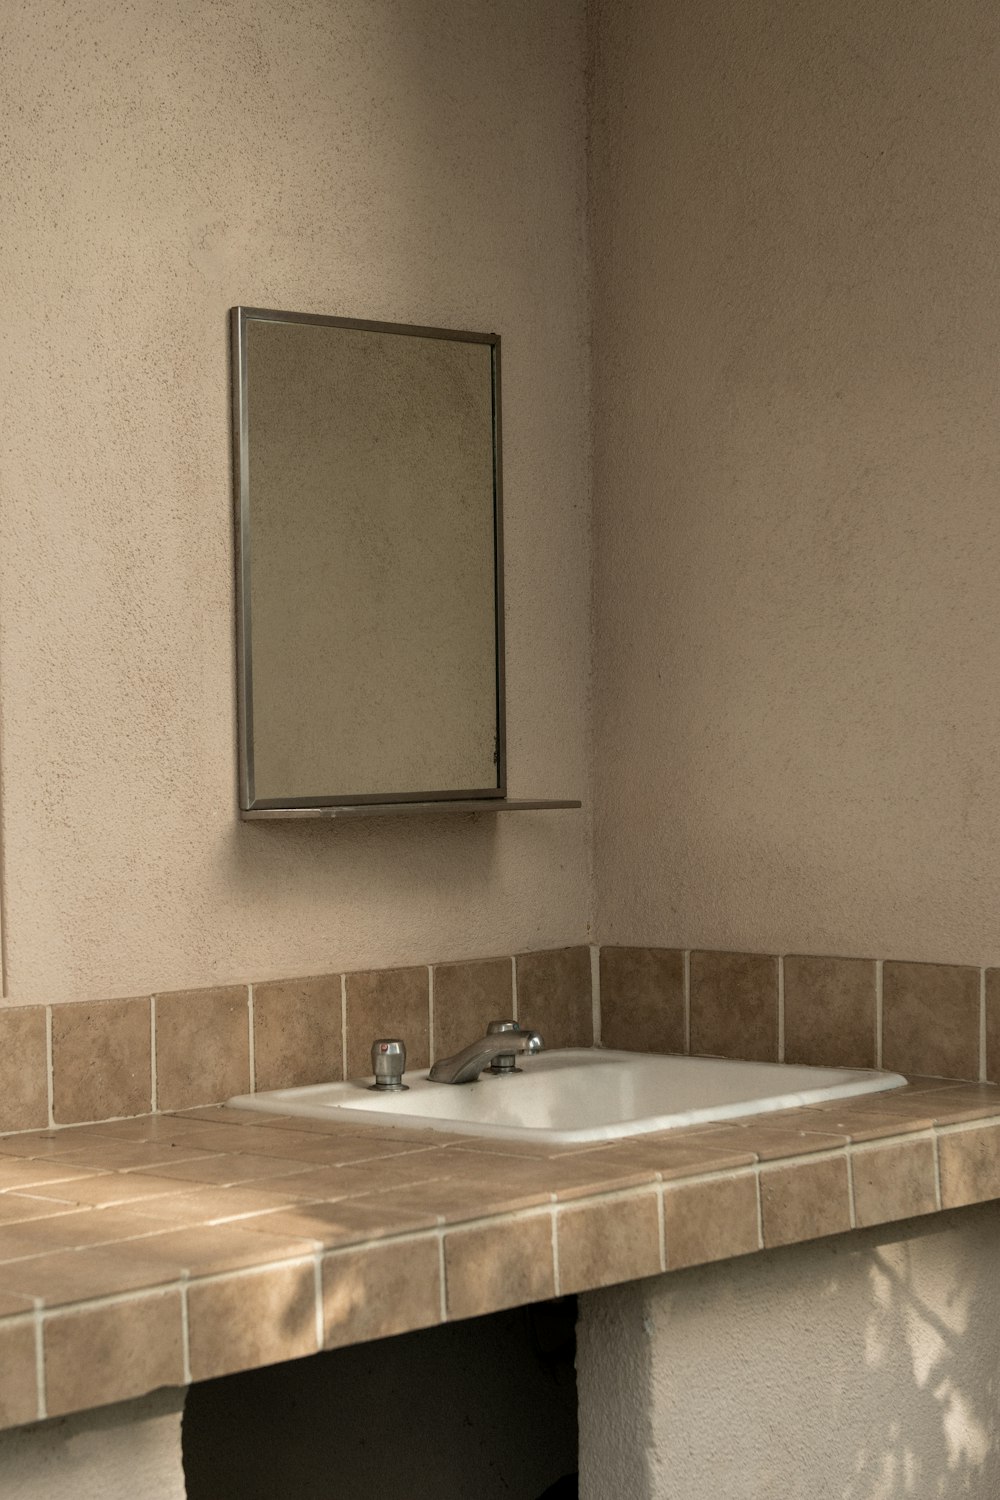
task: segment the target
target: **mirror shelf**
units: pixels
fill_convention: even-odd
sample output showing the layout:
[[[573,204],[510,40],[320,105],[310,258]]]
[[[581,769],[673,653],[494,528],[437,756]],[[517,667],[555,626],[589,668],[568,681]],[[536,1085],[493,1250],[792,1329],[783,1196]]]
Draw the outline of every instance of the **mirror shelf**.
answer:
[[[480,798],[421,802],[373,803],[349,805],[331,805],[316,807],[266,808],[241,809],[240,816],[244,821],[316,818],[328,820],[378,816],[415,815],[472,814],[563,809],[579,809],[583,804],[578,800],[512,800],[497,798]]]

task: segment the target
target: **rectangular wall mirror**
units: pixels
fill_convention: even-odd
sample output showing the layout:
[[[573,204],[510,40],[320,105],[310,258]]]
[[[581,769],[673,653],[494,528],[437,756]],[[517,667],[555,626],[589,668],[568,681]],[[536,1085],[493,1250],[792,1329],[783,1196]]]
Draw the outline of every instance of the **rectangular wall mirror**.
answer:
[[[499,403],[499,339],[492,336],[239,308],[232,311],[239,499],[242,803],[248,809],[498,797],[504,794]]]
[[[580,804],[507,801],[505,768],[500,427],[500,340],[493,335],[238,307],[231,310],[236,484],[241,811],[244,817],[332,816],[394,810],[488,810]]]

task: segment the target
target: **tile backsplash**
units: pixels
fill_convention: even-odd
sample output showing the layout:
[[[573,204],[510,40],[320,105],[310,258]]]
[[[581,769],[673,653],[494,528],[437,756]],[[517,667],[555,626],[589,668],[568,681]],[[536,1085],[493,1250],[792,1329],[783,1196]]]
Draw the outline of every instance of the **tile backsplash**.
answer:
[[[137,998],[0,1009],[0,1133],[215,1104],[244,1091],[303,1085],[368,1072],[370,1043],[377,1035],[403,1035],[411,1068],[421,1068],[464,1045],[494,1018],[511,1013],[542,1033],[548,1047],[592,1046],[596,1018],[603,1047],[854,1067],[879,1066],[918,1075],[1000,1081],[1000,969],[874,959],[609,946],[594,951],[585,945],[478,960],[260,982]]]
[[[783,959],[784,1060],[805,1065],[820,1065],[834,1061],[845,1067],[874,1067],[876,1063],[877,972],[874,960],[792,955]]]
[[[515,961],[518,1020],[541,1033],[547,1046],[556,1048],[593,1046],[594,1041],[592,971],[589,948],[580,946],[517,955]]]
[[[886,1067],[910,1073],[932,1073],[967,1079],[979,1077],[981,1043],[980,1039],[981,971],[970,967],[894,962],[886,962],[883,967],[882,1034],[882,1061]]]
[[[779,1039],[779,961],[771,955],[703,951],[692,951],[689,962],[690,1050],[695,1053],[751,1060],[771,1060],[777,1058]]]
[[[686,1050],[693,1054],[843,1067],[881,1067],[910,1074],[971,1080],[1000,1081],[1000,970],[968,966],[806,955],[783,955],[606,947],[601,950],[601,1039],[604,1045],[625,1045],[644,1050]],[[665,981],[670,959],[686,961],[684,999],[690,1046],[680,1049],[660,1046],[664,1012],[676,1008],[676,984]]]

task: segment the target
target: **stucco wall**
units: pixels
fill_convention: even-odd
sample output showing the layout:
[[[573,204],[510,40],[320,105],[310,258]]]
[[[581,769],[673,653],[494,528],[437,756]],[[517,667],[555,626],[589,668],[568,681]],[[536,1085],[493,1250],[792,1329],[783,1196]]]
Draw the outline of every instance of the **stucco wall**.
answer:
[[[988,0],[773,5],[764,0],[597,0],[594,10],[592,234],[594,262],[596,602],[596,923],[598,940],[1000,963],[997,892],[1000,887],[1000,700],[994,688],[1000,644],[997,370],[1000,324],[995,265],[1000,229],[1000,95],[996,87],[1000,11]]]
[[[186,1493],[182,1456],[181,1425],[184,1390],[160,1390],[144,1398],[0,1433],[0,1492],[6,1500],[184,1500]]]
[[[240,826],[236,810],[227,308],[245,304],[499,331],[503,337],[510,795],[586,796],[589,585],[583,5],[577,0],[472,0],[249,0],[245,3],[77,3],[7,7],[2,58],[4,219],[0,263],[6,305],[0,368],[0,627],[4,950],[7,995],[13,1002],[117,995],[210,982],[464,956],[587,939],[588,813],[336,826]]]
[[[990,1206],[663,1276],[581,1298],[578,1334],[582,1500],[628,1495],[630,1500],[785,1500],[929,1500],[957,1496],[993,1500],[1000,1489],[1000,1447],[995,1410],[1000,1374],[996,1248],[1000,1209]]]

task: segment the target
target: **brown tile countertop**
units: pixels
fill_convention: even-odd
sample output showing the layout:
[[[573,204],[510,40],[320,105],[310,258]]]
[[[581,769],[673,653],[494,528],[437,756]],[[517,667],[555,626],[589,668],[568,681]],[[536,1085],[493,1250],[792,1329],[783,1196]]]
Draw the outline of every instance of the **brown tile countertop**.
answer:
[[[523,1303],[1000,1197],[1000,1087],[915,1079],[903,1091],[596,1146],[557,1149],[437,1133],[363,1129],[215,1108],[0,1137],[0,1428],[134,1397],[162,1385],[177,1385]]]

